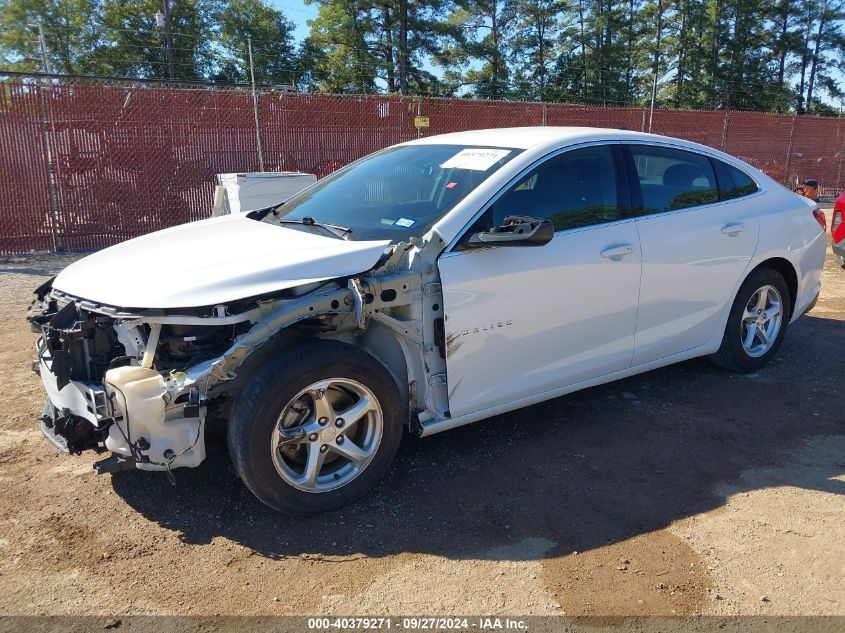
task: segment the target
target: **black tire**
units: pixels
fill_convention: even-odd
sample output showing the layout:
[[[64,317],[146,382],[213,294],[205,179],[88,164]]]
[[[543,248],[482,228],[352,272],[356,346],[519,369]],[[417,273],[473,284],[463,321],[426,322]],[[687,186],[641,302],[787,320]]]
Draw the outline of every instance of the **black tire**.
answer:
[[[237,473],[251,492],[263,503],[288,515],[305,516],[329,511],[351,503],[373,488],[385,473],[398,450],[408,409],[392,376],[383,365],[367,352],[348,344],[327,340],[315,340],[296,347],[280,356],[269,360],[257,370],[235,402],[228,426],[228,440],[232,462]],[[340,488],[322,492],[302,491],[289,483],[276,471],[271,451],[271,438],[278,419],[283,410],[302,390],[316,382],[330,378],[344,378],[356,381],[367,387],[379,402],[383,419],[381,440],[372,459],[356,477]]]
[[[742,284],[731,308],[720,349],[708,359],[716,365],[735,372],[742,373],[757,371],[769,362],[779,349],[787,330],[792,313],[792,303],[789,288],[783,276],[773,268],[763,267],[753,271]],[[742,344],[742,316],[746,306],[755,293],[765,286],[773,286],[781,296],[782,316],[781,325],[773,344],[762,356],[754,357],[748,354]]]

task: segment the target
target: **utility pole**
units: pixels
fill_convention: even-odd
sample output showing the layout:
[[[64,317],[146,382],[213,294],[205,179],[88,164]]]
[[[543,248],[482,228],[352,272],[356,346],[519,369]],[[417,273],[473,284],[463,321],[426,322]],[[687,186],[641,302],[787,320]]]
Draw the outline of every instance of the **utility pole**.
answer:
[[[651,133],[652,129],[653,117],[656,97],[657,83],[657,78],[659,69],[661,40],[662,32],[663,6],[662,0],[658,0],[657,6],[656,25],[656,35],[655,33],[656,44],[653,62],[653,75],[650,107],[648,127],[648,132]]]
[[[264,172],[263,151],[261,140],[259,117],[258,97],[257,96],[254,72],[253,56],[251,40],[251,37],[248,37],[248,53],[250,74],[254,109],[255,129],[256,137],[259,171]]]
[[[407,38],[408,32],[408,4],[407,0],[399,0],[400,21],[399,36],[399,85],[401,95],[408,95],[408,42]]]
[[[39,20],[38,25],[40,54],[44,73],[48,74],[52,74],[49,56],[49,51],[47,47],[43,24]]]
[[[653,76],[651,95],[649,114],[648,123],[648,133],[651,133],[652,129],[653,118],[655,105],[657,82],[657,77],[656,72]]]
[[[163,22],[166,56],[166,61],[168,78],[172,80],[176,78],[175,69],[175,65],[173,48],[172,27],[169,9],[169,0],[163,0]]]

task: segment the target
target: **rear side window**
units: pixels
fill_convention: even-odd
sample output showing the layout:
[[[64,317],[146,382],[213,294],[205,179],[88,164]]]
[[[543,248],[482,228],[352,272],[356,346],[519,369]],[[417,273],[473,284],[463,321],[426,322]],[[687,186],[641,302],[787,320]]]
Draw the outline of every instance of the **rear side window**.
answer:
[[[657,213],[702,205],[717,202],[719,198],[717,183],[713,168],[708,157],[690,152],[663,147],[640,145],[630,145],[630,149],[640,186],[644,213]]]
[[[739,198],[754,193],[759,190],[757,183],[742,171],[716,159],[712,159],[713,164],[715,165],[721,200],[727,200]]]

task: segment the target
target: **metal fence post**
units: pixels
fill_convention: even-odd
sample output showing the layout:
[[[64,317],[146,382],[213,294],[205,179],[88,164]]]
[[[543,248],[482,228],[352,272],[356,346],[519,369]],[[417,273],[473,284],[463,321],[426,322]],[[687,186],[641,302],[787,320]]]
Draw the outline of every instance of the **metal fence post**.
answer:
[[[251,38],[248,38],[248,47],[249,63],[253,102],[254,109],[255,129],[258,157],[259,171],[264,172],[263,148],[262,147],[260,127],[259,116],[258,98],[256,90],[254,71],[252,47]]]
[[[789,142],[785,159],[784,178],[784,185],[789,185],[791,159],[793,151],[796,119],[796,115],[793,115],[791,121],[791,126]]]
[[[56,176],[53,154],[51,147],[50,130],[48,119],[49,114],[43,85],[36,84],[35,88],[37,92],[39,107],[39,125],[46,171],[49,207],[50,207],[52,240],[54,253],[63,250],[59,222]]]
[[[725,113],[723,125],[723,129],[721,145],[720,149],[724,152],[726,150],[729,131],[730,110],[726,110]]]
[[[841,181],[843,161],[843,154],[845,154],[845,145],[840,145],[840,149],[839,153],[837,171],[836,187],[836,191],[841,191]],[[837,121],[837,140],[842,144],[841,129],[841,121]]]

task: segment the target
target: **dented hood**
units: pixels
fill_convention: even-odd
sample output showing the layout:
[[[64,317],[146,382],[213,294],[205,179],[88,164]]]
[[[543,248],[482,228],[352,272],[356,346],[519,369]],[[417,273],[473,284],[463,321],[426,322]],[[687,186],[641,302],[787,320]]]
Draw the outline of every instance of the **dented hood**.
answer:
[[[70,265],[56,277],[53,287],[70,295],[121,308],[179,308],[215,305],[319,281],[361,273],[375,265],[388,245],[389,241],[349,241],[250,219],[246,215],[238,214],[189,223],[136,238],[90,255]]]

